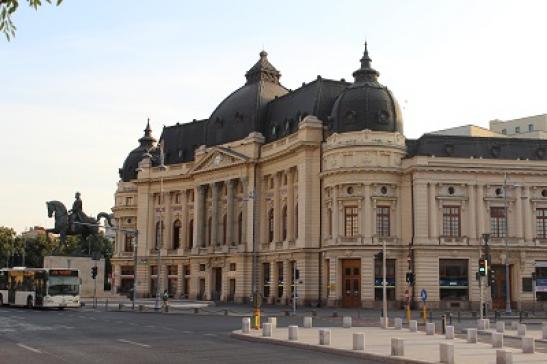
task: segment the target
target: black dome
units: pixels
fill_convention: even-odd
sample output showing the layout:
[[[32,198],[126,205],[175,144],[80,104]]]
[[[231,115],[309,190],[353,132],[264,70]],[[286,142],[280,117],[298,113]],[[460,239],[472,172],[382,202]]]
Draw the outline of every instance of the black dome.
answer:
[[[330,125],[330,129],[334,132],[347,132],[367,129],[375,131],[403,132],[403,127],[401,111],[397,102],[391,91],[386,87],[380,84],[377,80],[379,73],[370,66],[371,59],[369,58],[366,43],[365,45],[365,52],[361,60],[361,68],[354,72],[355,82],[340,94],[334,105],[329,119]]]
[[[261,51],[259,60],[246,74],[247,81],[245,85],[235,91],[222,101],[209,118],[206,129],[206,144],[209,146],[223,144],[228,142],[242,139],[248,136],[249,133],[261,130],[260,126],[264,112],[266,104],[276,97],[284,95],[289,91],[279,83],[280,73],[268,60],[266,51]]]
[[[143,159],[146,154],[153,152],[155,148],[154,146],[156,141],[151,134],[152,130],[150,129],[149,120],[144,131],[145,132],[144,136],[139,139],[140,145],[136,148],[131,151],[123,163],[123,167],[119,169],[119,174],[121,179],[125,182],[132,180],[137,178],[137,170],[139,162]]]

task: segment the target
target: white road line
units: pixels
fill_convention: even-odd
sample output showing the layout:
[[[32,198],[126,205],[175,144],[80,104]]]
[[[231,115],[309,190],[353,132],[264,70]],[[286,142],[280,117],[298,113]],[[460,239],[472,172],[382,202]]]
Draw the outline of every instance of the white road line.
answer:
[[[117,341],[124,343],[125,343],[142,347],[146,348],[150,348],[151,346],[149,345],[136,342],[124,339],[118,339]]]
[[[202,335],[206,336],[210,336],[215,337],[218,335],[211,333],[206,333]]]
[[[21,343],[17,343],[16,345],[22,348],[30,351],[36,353],[42,353],[42,351],[38,349],[30,347]]]
[[[182,331],[182,333],[187,334],[193,334],[193,331]]]

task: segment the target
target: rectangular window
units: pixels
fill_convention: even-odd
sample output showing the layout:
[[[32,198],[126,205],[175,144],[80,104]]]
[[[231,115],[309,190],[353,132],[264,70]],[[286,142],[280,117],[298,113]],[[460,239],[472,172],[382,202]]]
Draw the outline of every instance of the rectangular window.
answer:
[[[283,296],[284,284],[284,268],[283,270],[284,265],[283,262],[277,262],[277,276],[278,280],[277,285],[277,297],[280,298]]]
[[[458,206],[443,206],[443,236],[448,237],[459,237],[461,233],[461,228],[460,207]]]
[[[134,271],[133,266],[121,266],[121,275],[134,275]]]
[[[390,237],[390,206],[377,206],[376,211],[376,234],[381,237]]]
[[[174,276],[178,275],[178,266],[176,265],[169,265],[168,268],[168,275],[172,275]]]
[[[200,264],[199,266],[199,270],[201,271],[205,271],[206,269],[206,265],[204,264]]]
[[[236,271],[236,263],[230,263],[229,269],[231,270],[229,271]]]
[[[157,266],[153,265],[154,266],[150,266],[150,274],[153,275],[157,275]]]
[[[357,236],[358,232],[358,209],[355,205],[350,207],[345,207],[344,211],[345,227],[345,237],[352,237]]]
[[[127,252],[132,252],[133,250],[133,236],[129,235],[125,235],[124,251]]]
[[[501,238],[507,236],[507,222],[505,210],[505,207],[490,207],[490,220],[491,236],[495,238]]]
[[[505,135],[507,134],[507,130],[506,129],[502,129],[501,133]]]
[[[528,126],[528,130],[529,132],[533,132],[534,130],[534,126],[533,124],[529,124]]]
[[[270,278],[270,264],[268,263],[263,263],[263,297],[265,298],[270,296],[270,283],[271,285]]]
[[[396,259],[386,259],[386,273],[387,289],[386,293],[387,297],[387,300],[395,300],[395,295]],[[382,284],[383,278],[383,260],[379,259],[375,259],[374,271],[375,273],[375,300],[382,300],[383,292],[383,288]]]
[[[520,133],[520,127],[515,127],[515,132],[516,134]]]
[[[190,265],[187,265],[183,266],[183,271],[185,276],[189,276],[191,274],[190,271]]]
[[[468,259],[439,259],[439,277],[440,299],[443,300],[468,300]]]
[[[129,206],[133,204],[133,198],[131,197],[126,197],[126,205]]]
[[[536,210],[536,234],[537,238],[542,239],[547,239],[547,208],[539,208],[537,209]]]

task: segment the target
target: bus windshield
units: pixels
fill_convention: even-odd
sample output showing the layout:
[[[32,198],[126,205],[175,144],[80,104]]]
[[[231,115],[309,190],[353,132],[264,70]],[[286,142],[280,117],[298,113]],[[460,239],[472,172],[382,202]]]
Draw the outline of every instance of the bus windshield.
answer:
[[[75,296],[79,294],[79,278],[72,276],[50,276],[48,282],[48,295],[52,296],[57,295],[70,295]]]

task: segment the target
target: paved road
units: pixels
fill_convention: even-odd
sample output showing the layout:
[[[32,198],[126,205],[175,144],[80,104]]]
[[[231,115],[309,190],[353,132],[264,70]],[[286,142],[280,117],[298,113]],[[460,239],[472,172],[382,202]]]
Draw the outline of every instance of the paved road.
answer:
[[[0,362],[5,363],[132,363],[310,363],[364,363],[377,364],[372,361],[366,361],[280,346],[240,341],[229,336],[230,331],[240,327],[241,317],[210,316],[187,314],[172,314],[94,311],[88,309],[57,311],[32,310],[0,307]],[[286,317],[279,320],[284,325],[290,322],[300,322],[300,318]],[[322,323],[326,325],[337,324],[331,320]]]

